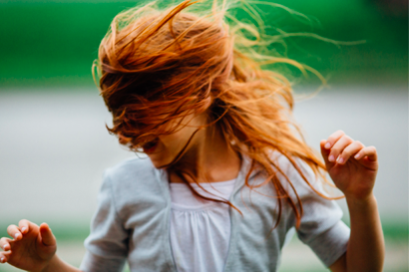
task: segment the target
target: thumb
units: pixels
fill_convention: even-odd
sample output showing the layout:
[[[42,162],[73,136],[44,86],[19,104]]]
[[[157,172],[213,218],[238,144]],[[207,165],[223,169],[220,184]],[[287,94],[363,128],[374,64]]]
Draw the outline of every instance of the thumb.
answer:
[[[56,239],[48,225],[49,224],[43,223],[40,226],[40,231],[42,240],[42,244],[46,246],[51,246],[56,244]]]
[[[327,141],[324,139],[325,140],[321,140],[320,143],[321,154],[324,160],[326,166],[328,171],[333,165],[336,165],[332,162],[329,162],[328,158],[330,153],[330,149],[326,149],[325,146],[325,145]]]

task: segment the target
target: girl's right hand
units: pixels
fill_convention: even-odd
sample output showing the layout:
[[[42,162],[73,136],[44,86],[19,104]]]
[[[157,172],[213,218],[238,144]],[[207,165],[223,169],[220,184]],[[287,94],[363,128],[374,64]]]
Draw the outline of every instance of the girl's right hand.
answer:
[[[51,230],[45,222],[39,226],[27,220],[21,220],[18,227],[15,225],[8,226],[7,230],[8,234],[14,239],[4,237],[0,239],[0,246],[4,251],[0,252],[0,262],[3,263],[7,262],[13,266],[28,271],[45,271],[50,263],[56,252],[56,240]]]

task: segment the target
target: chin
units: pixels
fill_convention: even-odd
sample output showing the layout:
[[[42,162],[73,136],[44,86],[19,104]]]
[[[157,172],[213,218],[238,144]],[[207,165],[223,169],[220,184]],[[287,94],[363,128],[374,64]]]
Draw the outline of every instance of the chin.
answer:
[[[162,162],[155,161],[151,160],[152,162],[152,163],[156,169],[160,169],[160,167],[164,165]]]
[[[151,154],[153,155],[148,155],[151,161],[155,168],[159,169],[160,167],[170,163],[170,161],[166,160],[162,159],[164,158],[159,158],[159,155],[155,155]]]

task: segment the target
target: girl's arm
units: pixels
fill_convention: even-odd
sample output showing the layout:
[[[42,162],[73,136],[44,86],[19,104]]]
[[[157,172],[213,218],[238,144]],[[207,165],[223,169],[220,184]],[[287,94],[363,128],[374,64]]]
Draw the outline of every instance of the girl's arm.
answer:
[[[10,225],[7,229],[8,234],[14,239],[4,237],[0,239],[0,246],[4,251],[0,252],[0,262],[3,263],[7,262],[13,266],[24,270],[41,272],[39,271],[80,271],[76,268],[71,266],[59,259],[56,254],[56,239],[48,225],[44,223],[39,226],[27,220],[21,220],[18,225],[20,226]]]
[[[81,272],[81,270],[70,265],[62,260],[56,255],[54,255],[54,256],[50,261],[50,262],[46,268],[44,268],[43,272]]]
[[[320,144],[322,152],[328,172],[335,184],[345,194],[350,216],[350,220],[351,232],[346,254],[336,261],[330,268],[333,271],[382,271],[385,251],[383,234],[377,206],[376,200],[373,194],[373,189],[378,168],[377,154],[375,147],[366,147],[358,141],[353,140],[341,131],[337,131],[326,140],[322,140]]]

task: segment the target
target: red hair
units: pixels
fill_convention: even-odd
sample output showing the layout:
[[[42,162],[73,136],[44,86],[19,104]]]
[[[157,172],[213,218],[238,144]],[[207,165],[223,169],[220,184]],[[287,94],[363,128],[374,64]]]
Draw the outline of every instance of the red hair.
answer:
[[[299,158],[311,167],[315,174],[325,180],[325,166],[312,149],[294,131],[297,126],[292,120],[293,95],[290,82],[282,74],[262,68],[265,64],[283,62],[297,67],[304,72],[311,69],[293,60],[261,53],[262,36],[255,27],[229,16],[229,24],[226,23],[227,11],[226,0],[220,5],[214,0],[212,12],[205,14],[190,11],[196,2],[188,0],[166,9],[156,8],[153,3],[120,13],[113,19],[110,29],[102,41],[99,50],[99,59],[94,65],[98,68],[100,92],[109,110],[113,116],[113,127],[107,129],[119,137],[119,142],[138,152],[140,146],[158,136],[175,132],[183,123],[170,127],[169,122],[185,117],[193,112],[206,112],[209,117],[209,123],[205,126],[216,125],[226,141],[239,154],[244,154],[252,159],[252,166],[246,178],[245,185],[254,188],[270,183],[275,187],[279,202],[279,215],[276,226],[281,218],[282,200],[287,201],[294,210],[298,227],[302,214],[302,205],[295,189],[278,164],[271,157],[271,151],[277,151],[288,159],[307,184],[312,187],[297,164],[295,158]],[[248,179],[254,168],[261,168],[267,172],[268,178],[260,185],[250,185]],[[181,177],[190,176],[194,181],[194,176],[176,164],[185,149],[183,149],[173,162],[165,167],[179,173]],[[278,177],[277,173],[284,175],[294,191],[297,200],[293,200]]]

